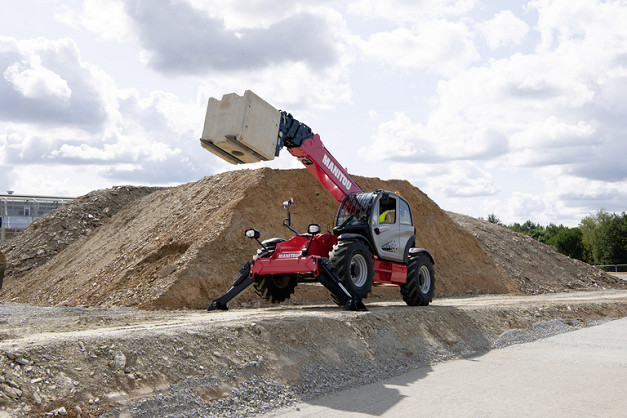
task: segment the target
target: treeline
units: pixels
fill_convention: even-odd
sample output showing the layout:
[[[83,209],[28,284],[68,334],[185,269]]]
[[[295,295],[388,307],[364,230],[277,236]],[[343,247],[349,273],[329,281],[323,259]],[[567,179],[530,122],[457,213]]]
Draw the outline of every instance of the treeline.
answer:
[[[504,226],[512,230],[529,236],[541,242],[556,247],[559,252],[568,256],[594,265],[607,264],[627,264],[627,213],[617,214],[601,210],[595,214],[588,216],[581,221],[578,227],[567,227],[560,225],[550,224],[544,227],[529,220],[522,224],[516,223],[509,225],[504,225],[493,213],[487,217],[489,222]]]

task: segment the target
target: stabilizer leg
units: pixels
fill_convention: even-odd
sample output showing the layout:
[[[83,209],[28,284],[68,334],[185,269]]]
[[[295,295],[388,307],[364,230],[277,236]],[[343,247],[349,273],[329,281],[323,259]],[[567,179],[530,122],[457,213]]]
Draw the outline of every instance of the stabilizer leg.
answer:
[[[322,271],[318,278],[321,283],[338,298],[339,301],[344,304],[344,310],[359,311],[368,311],[368,310],[363,303],[360,298],[353,297],[347,289],[342,285],[341,281],[338,277],[332,270],[327,259],[325,258],[321,258],[318,263]]]
[[[214,300],[209,307],[207,311],[220,310],[228,310],[227,303],[241,292],[251,284],[255,281],[250,278],[250,273],[251,263],[247,262],[240,270],[240,274],[235,280],[232,286],[226,294]]]

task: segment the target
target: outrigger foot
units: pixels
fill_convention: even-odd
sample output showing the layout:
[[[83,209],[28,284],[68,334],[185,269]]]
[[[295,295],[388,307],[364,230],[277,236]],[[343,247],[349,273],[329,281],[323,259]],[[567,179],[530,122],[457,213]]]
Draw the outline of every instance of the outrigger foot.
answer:
[[[349,311],[368,311],[368,310],[365,305],[361,300],[362,299],[351,299],[345,304],[343,309]]]

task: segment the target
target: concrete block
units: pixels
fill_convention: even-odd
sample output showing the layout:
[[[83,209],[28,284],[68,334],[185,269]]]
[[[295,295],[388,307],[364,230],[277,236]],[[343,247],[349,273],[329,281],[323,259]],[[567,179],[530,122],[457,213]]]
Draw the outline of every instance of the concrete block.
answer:
[[[271,160],[275,158],[277,140],[280,121],[280,112],[251,91],[247,89],[242,97],[234,93],[224,94],[221,100],[209,98],[203,132],[201,138],[201,145],[206,149],[233,164],[251,163],[261,161]]]

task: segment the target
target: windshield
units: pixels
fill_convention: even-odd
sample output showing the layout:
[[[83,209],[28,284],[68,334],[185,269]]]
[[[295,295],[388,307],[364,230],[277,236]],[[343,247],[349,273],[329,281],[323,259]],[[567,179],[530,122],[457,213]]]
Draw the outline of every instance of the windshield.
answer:
[[[345,226],[363,224],[367,223],[368,219],[368,211],[376,195],[373,193],[357,193],[348,195],[343,201],[339,207],[336,219],[336,226],[345,227]]]

